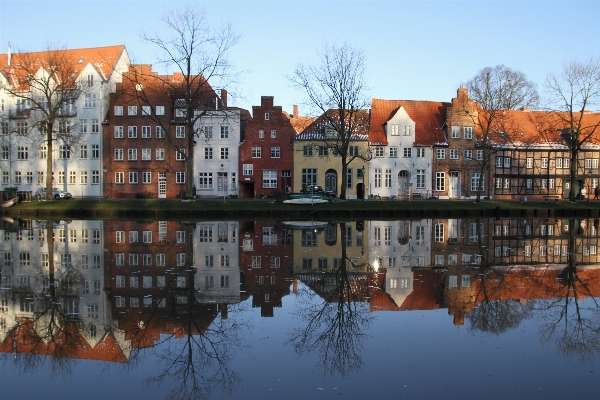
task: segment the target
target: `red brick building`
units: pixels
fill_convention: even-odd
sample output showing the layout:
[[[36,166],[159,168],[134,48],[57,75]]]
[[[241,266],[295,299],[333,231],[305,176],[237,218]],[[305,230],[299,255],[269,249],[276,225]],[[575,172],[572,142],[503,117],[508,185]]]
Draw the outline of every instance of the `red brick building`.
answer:
[[[132,65],[127,73],[123,74],[123,82],[117,85],[116,93],[110,95],[108,117],[103,123],[104,168],[104,196],[108,198],[141,197],[175,198],[185,191],[185,181],[194,177],[186,177],[186,161],[178,149],[187,150],[190,132],[186,132],[185,117],[181,115],[182,109],[178,108],[178,95],[167,89],[183,85],[183,74],[175,73],[171,76],[160,76],[151,70],[151,65]],[[209,87],[204,97],[218,99],[216,93]],[[143,89],[143,100],[135,93]]]
[[[273,192],[283,192],[288,188],[293,187],[292,171],[293,167],[293,151],[290,143],[296,132],[287,114],[283,112],[281,106],[274,106],[274,96],[261,96],[261,106],[253,106],[253,118],[246,123],[243,139],[239,153],[240,178],[239,193],[242,198],[264,197]]]

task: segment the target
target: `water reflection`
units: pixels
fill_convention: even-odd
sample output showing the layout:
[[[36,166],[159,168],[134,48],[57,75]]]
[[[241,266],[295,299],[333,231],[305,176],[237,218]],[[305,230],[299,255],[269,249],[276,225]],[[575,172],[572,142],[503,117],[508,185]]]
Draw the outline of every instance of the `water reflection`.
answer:
[[[235,366],[236,358],[254,344],[246,338],[258,321],[251,322],[252,309],[260,309],[261,318],[278,318],[286,296],[292,298],[299,325],[277,340],[293,349],[302,361],[317,358],[321,374],[345,377],[358,373],[364,365],[363,350],[373,323],[383,312],[446,309],[454,325],[465,325],[473,335],[499,335],[515,329],[527,321],[537,322],[539,339],[565,356],[589,360],[600,354],[600,318],[596,299],[600,291],[600,270],[598,262],[598,220],[592,219],[461,219],[428,219],[424,220],[328,222],[226,221],[179,222],[173,221],[0,221],[0,349],[3,360],[24,373],[45,368],[55,375],[71,374],[77,360],[88,359],[122,366],[126,372],[153,363],[144,381],[150,388],[169,387],[169,398],[208,397],[214,392],[233,393],[245,384]]]

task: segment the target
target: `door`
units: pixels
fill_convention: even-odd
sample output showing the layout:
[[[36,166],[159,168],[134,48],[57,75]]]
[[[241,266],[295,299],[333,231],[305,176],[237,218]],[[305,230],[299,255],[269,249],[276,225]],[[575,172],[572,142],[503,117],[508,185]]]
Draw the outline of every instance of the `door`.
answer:
[[[228,193],[228,180],[227,173],[225,172],[218,172],[217,175],[217,185],[218,191],[217,195],[220,196],[226,196]]]
[[[460,181],[459,172],[457,171],[451,171],[449,172],[450,176],[449,181],[448,196],[451,198],[456,198],[460,197]]]
[[[410,175],[409,171],[405,170],[403,170],[398,173],[398,192],[397,194],[399,199],[405,198],[409,194],[408,192],[410,179]]]
[[[159,172],[158,175],[158,198],[166,198],[167,189],[167,185],[166,172]]]
[[[337,172],[334,170],[328,170],[325,175],[325,190],[328,191],[332,191],[332,192],[337,194]]]

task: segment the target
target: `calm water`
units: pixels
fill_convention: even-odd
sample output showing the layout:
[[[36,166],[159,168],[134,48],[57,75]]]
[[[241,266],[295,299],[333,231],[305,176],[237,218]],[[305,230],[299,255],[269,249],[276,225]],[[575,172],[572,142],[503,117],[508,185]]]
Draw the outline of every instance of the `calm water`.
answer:
[[[470,220],[438,219],[434,220],[325,222],[218,221],[185,223],[165,221],[2,221],[0,227],[0,383],[2,398],[33,398],[40,395],[67,399],[126,398],[263,398],[268,399],[353,398],[596,398],[600,339],[600,266],[598,258],[598,220]]]

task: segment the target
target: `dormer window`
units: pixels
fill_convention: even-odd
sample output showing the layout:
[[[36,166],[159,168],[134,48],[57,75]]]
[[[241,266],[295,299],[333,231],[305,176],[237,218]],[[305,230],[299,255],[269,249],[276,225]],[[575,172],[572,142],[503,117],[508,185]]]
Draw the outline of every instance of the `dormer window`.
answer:
[[[78,64],[82,64],[84,60],[84,57],[82,57],[78,60]]]
[[[89,87],[93,86],[94,82],[94,76],[90,74],[90,75],[87,76],[87,86]]]
[[[325,136],[329,138],[336,137],[337,135],[337,133],[334,128],[333,128],[329,126],[325,127]]]
[[[175,116],[179,118],[185,118],[186,116],[186,110],[184,109],[179,108],[175,110]]]

